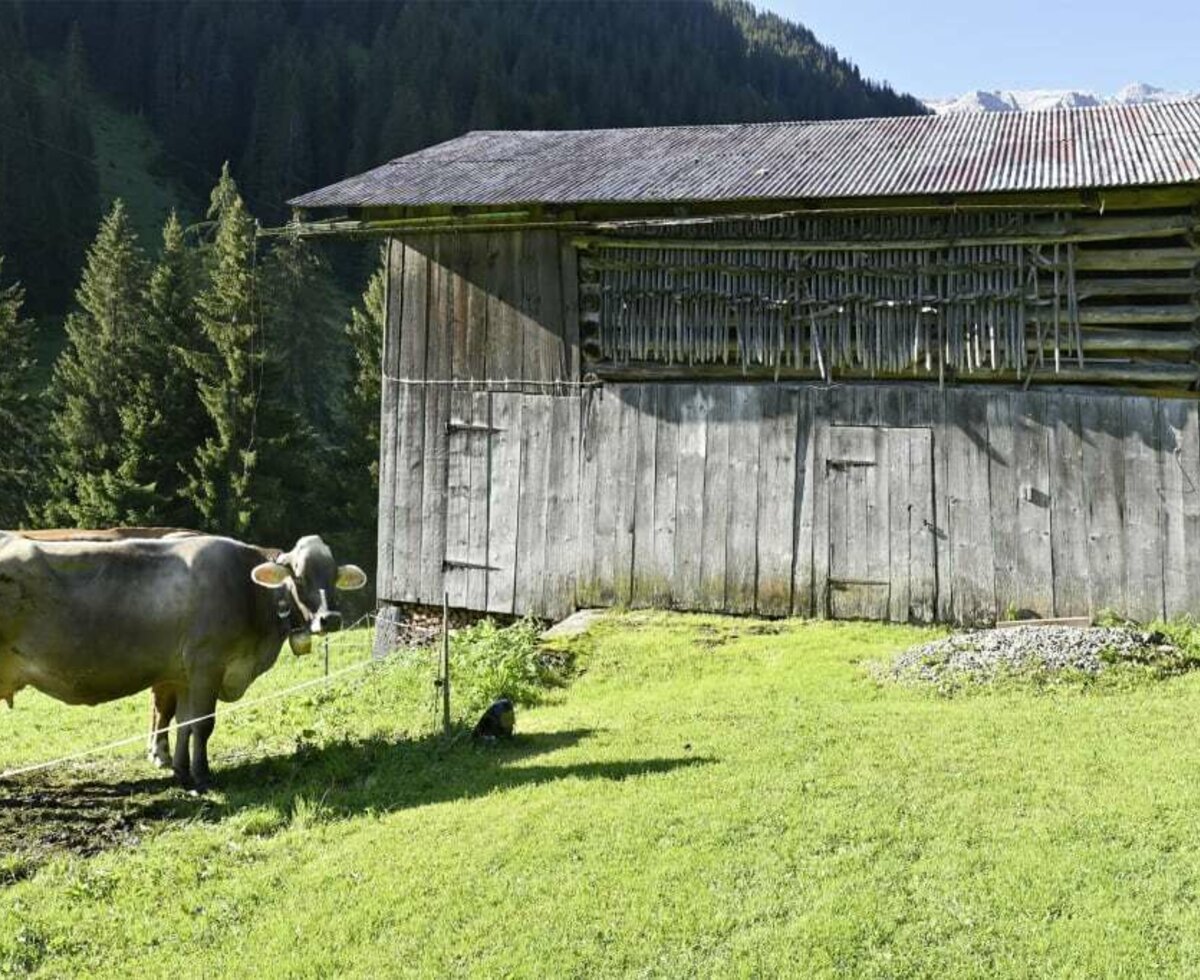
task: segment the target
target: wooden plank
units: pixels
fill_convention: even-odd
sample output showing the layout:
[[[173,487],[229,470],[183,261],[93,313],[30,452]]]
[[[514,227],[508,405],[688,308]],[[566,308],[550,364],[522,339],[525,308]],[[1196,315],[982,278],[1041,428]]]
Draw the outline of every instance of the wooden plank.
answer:
[[[560,619],[571,613],[575,606],[575,580],[579,546],[578,487],[580,475],[579,440],[581,398],[577,394],[552,398],[550,465],[547,496],[548,504],[546,551],[546,572],[543,585],[542,605],[546,616],[552,619]]]
[[[1200,620],[1200,409],[1194,401],[1186,404],[1182,425],[1177,428],[1178,463],[1182,472],[1181,505],[1185,539],[1185,579],[1188,589],[1184,607],[1175,611],[1168,609],[1170,615],[1186,615]]]
[[[995,612],[994,565],[990,521],[986,395],[962,390],[946,390],[943,429],[948,435],[947,456],[951,587],[952,591],[951,616],[955,622],[978,623],[991,621]]]
[[[639,426],[640,386],[631,386],[621,390],[619,427],[617,435],[615,478],[609,488],[616,499],[612,590],[615,604],[626,605],[630,604],[632,584]]]
[[[487,607],[487,589],[489,549],[490,461],[491,425],[491,396],[485,392],[472,392],[471,397],[471,422],[475,429],[468,441],[470,462],[469,469],[470,476],[468,554],[471,564],[481,566],[465,570],[464,608],[484,611]]]
[[[988,440],[992,455],[989,473],[989,488],[992,515],[991,526],[996,600],[995,609],[997,620],[1011,618],[1017,611],[1017,511],[1018,489],[1017,463],[1014,451],[1014,424],[1011,400],[1008,392],[994,392],[988,399]]]
[[[730,425],[728,495],[729,504],[725,550],[725,610],[734,613],[752,613],[755,608],[755,590],[758,560],[757,545],[760,439],[764,427],[763,406],[764,390],[759,386],[739,385],[730,390]]]
[[[449,459],[448,433],[450,390],[447,385],[433,385],[425,391],[424,460],[421,517],[420,581],[417,593],[420,601],[433,605],[442,603],[446,552],[446,491]],[[449,379],[452,361],[450,322],[454,275],[441,261],[444,249],[453,249],[452,241],[438,235],[429,258],[429,297],[425,378],[440,380]]]
[[[730,364],[661,364],[587,359],[584,364],[585,370],[601,379],[615,383],[658,382],[685,380],[692,383],[763,381],[815,381],[819,376],[815,368],[774,367],[755,365],[737,366]],[[1198,380],[1195,365],[1163,362],[1145,363],[1116,360],[1088,362],[1084,368],[1064,362],[1059,370],[1041,369],[1035,372],[1035,383],[1099,385],[1104,384],[1140,384],[1164,387],[1191,387]],[[958,378],[957,382],[964,386],[1022,383],[1030,373],[1025,371],[1019,379],[1014,371],[1000,370],[993,372],[981,369]],[[889,377],[887,372],[871,373],[860,368],[850,368],[839,372],[841,380]],[[912,377],[911,370],[890,375],[891,380],[908,382]],[[923,378],[926,383],[937,379],[934,374]]]
[[[621,493],[631,488],[623,487],[621,481],[622,472],[620,439],[623,410],[623,389],[615,386],[605,386],[596,402],[593,420],[596,443],[597,486],[595,508],[595,526],[591,574],[591,588],[599,604],[610,605],[618,601],[617,539]]]
[[[730,489],[729,478],[729,465],[731,393],[729,386],[705,386],[706,398],[709,405],[706,432],[705,467],[703,493],[703,527],[702,531],[700,591],[698,608],[715,611],[725,610],[726,544]]]
[[[526,394],[522,396],[521,423],[521,465],[518,495],[518,512],[514,612],[519,615],[541,614],[543,583],[546,576],[546,560],[550,458],[552,397],[544,394]]]
[[[470,317],[474,310],[470,306],[471,278],[474,274],[474,263],[477,251],[470,236],[444,236],[440,261],[445,268],[449,296],[447,304],[447,320],[445,327],[449,337],[450,363],[448,377],[457,378],[470,377],[469,359],[472,336]]]
[[[814,530],[815,456],[816,444],[814,422],[814,397],[810,388],[795,389],[796,422],[795,533],[793,545],[793,566],[792,611],[794,615],[811,617],[817,615],[814,606],[814,565],[813,560]]]
[[[896,420],[910,429],[909,485],[911,504],[909,556],[910,619],[919,622],[932,622],[937,619],[940,584],[939,553],[946,539],[945,495],[935,482],[940,448],[935,432],[935,409],[940,403],[940,393],[922,386],[907,385],[899,390]]]
[[[522,436],[522,396],[514,393],[498,393],[491,396],[494,431],[490,441],[490,465],[487,604],[487,611],[509,614],[514,610]]]
[[[464,391],[452,391],[450,398],[450,420],[451,430],[448,440],[447,478],[445,499],[446,525],[444,581],[450,607],[458,609],[467,608],[469,567],[474,558],[471,552],[471,533],[472,449],[474,444],[482,442],[487,434],[473,432],[473,403],[471,393]]]
[[[1053,578],[1051,530],[1049,446],[1046,424],[1045,396],[1039,392],[1012,394],[1013,436],[1013,453],[1016,460],[1016,539],[1017,561],[1012,603],[1019,618],[1044,618],[1053,615]]]
[[[379,484],[376,583],[378,599],[394,600],[400,597],[393,594],[393,566],[396,542],[396,522],[395,499],[400,426],[396,383],[387,379],[396,377],[399,369],[399,351],[401,339],[401,311],[403,300],[403,268],[404,246],[393,239],[388,239],[385,257],[387,282],[386,287],[383,347],[381,361],[383,378],[381,382]]]
[[[579,494],[576,575],[576,604],[582,608],[601,604],[595,575],[595,549],[597,490],[600,477],[600,452],[597,415],[606,390],[593,388],[584,390],[581,397],[580,428]]]
[[[1116,396],[1090,395],[1080,400],[1080,422],[1083,433],[1082,462],[1084,501],[1087,523],[1089,611],[1093,616],[1103,611],[1112,611],[1123,615],[1127,607],[1125,587],[1124,508],[1124,430],[1122,400]]]
[[[653,528],[652,563],[644,567],[640,574],[651,592],[650,601],[653,605],[667,607],[672,606],[674,593],[676,515],[679,460],[679,432],[681,412],[681,394],[685,390],[677,386],[661,385],[655,387],[657,418],[655,441],[654,523]]]
[[[461,263],[459,273],[461,280],[457,285],[455,296],[456,322],[460,324],[454,339],[452,372],[454,378],[479,380],[487,377],[487,347],[488,279],[490,264],[490,235],[473,235],[460,237]]]
[[[1200,250],[1187,247],[1165,247],[1159,248],[1111,249],[1080,249],[1075,260],[1076,269],[1082,271],[1171,270],[1183,271],[1195,268],[1200,262]]]
[[[912,436],[915,430],[889,427],[885,432],[886,440],[887,478],[886,482],[889,494],[889,560],[888,575],[890,584],[889,593],[888,618],[894,622],[906,622],[910,619],[911,599],[911,543],[915,533],[912,526],[914,506],[910,474],[912,463]]]
[[[547,338],[542,291],[543,244],[550,233],[535,231],[520,232],[517,274],[517,320],[521,337],[522,356],[519,377],[524,379],[543,380],[549,376],[549,363],[552,357],[546,342],[554,337]]]
[[[536,322],[526,325],[537,330],[535,347],[537,354],[534,363],[537,378],[544,380],[560,380],[569,377],[568,354],[565,335],[567,327],[564,317],[564,302],[560,251],[557,233],[552,231],[529,232],[533,247],[526,252],[535,260],[540,314],[534,318]]]
[[[1161,475],[1158,463],[1159,439],[1156,401],[1143,397],[1127,397],[1123,399],[1124,439],[1126,609],[1129,616],[1143,622],[1151,621],[1163,615],[1164,601],[1162,558],[1163,547],[1160,499]]]
[[[657,435],[659,408],[658,404],[659,386],[641,386],[637,423],[636,444],[637,461],[634,482],[635,501],[634,507],[633,562],[630,603],[634,607],[654,606],[656,598],[664,589],[656,574],[655,530],[656,526],[656,465],[658,460]],[[673,469],[676,461],[670,460],[668,464]]]
[[[933,449],[933,434],[930,428],[909,428],[908,433],[909,534],[908,553],[908,619],[920,623],[934,622],[938,590],[938,575],[936,559],[936,539],[934,534]]]
[[[577,381],[580,377],[581,349],[578,269],[578,251],[564,235],[560,237],[560,261],[559,268],[561,280],[560,294],[561,296],[566,378]]]
[[[792,609],[792,576],[797,509],[796,500],[797,462],[796,455],[799,394],[793,390],[773,387],[763,392],[762,425],[759,449],[756,535],[757,565],[755,588],[755,612],[765,616],[787,616]]]
[[[948,468],[952,439],[945,420],[945,391],[926,386],[912,391],[912,412],[918,417],[926,419],[932,433],[933,447],[934,529],[931,533],[934,539],[937,570],[937,605],[935,618],[941,621],[953,620],[954,583],[950,525],[950,502],[951,498]]]
[[[1159,436],[1162,495],[1164,594],[1165,614],[1170,617],[1193,615],[1200,609],[1200,584],[1194,577],[1200,562],[1189,555],[1189,546],[1195,548],[1200,542],[1197,537],[1200,527],[1200,448],[1198,442],[1197,403],[1163,399],[1159,404]]]
[[[396,384],[398,431],[397,461],[394,485],[395,524],[394,529],[395,552],[393,562],[391,595],[398,601],[414,602],[419,600],[421,580],[421,545],[423,518],[425,407],[425,390],[421,385]],[[425,255],[410,245],[404,245],[403,293],[397,375],[401,379],[424,378],[425,372],[429,295],[429,261]]]
[[[1051,484],[1051,542],[1054,577],[1054,616],[1059,617],[1083,616],[1089,613],[1087,525],[1084,500],[1082,437],[1077,396],[1059,393],[1047,395],[1047,423]]]
[[[521,232],[489,234],[490,244],[488,271],[487,333],[486,378],[499,382],[519,379],[523,370],[523,329],[518,307],[520,291]]]
[[[689,385],[679,388],[678,452],[674,569],[675,592],[673,597],[676,608],[691,609],[699,608],[701,596],[701,553],[703,545],[705,460],[707,439],[706,435],[709,403],[703,388]]]
[[[802,534],[806,531],[810,543],[808,557],[809,606],[813,617],[825,618],[829,615],[828,604],[829,554],[830,544],[827,463],[829,448],[830,409],[828,388],[811,388],[810,393],[810,446],[807,465],[809,486],[807,496],[810,506],[801,510]],[[797,595],[801,592],[803,569],[798,567],[797,576]]]

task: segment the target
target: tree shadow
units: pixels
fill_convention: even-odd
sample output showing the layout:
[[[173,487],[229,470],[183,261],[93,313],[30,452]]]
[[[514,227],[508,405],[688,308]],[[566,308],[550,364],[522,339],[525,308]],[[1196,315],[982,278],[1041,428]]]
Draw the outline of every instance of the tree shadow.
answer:
[[[293,754],[214,760],[214,793],[196,798],[179,789],[167,775],[127,780],[73,779],[71,772],[47,780],[20,779],[0,785],[0,851],[48,852],[61,849],[84,855],[136,844],[150,831],[191,821],[220,822],[245,811],[264,808],[276,814],[268,832],[284,828],[302,807],[318,809],[322,820],[336,820],[368,812],[383,813],[460,800],[567,779],[614,782],[664,773],[716,761],[704,756],[658,757],[620,761],[530,765],[531,759],[574,746],[594,734],[594,729],[572,729],[554,732],[518,734],[512,741],[477,746],[462,732],[448,743],[438,735],[417,739],[377,737],[316,745],[302,744]]]

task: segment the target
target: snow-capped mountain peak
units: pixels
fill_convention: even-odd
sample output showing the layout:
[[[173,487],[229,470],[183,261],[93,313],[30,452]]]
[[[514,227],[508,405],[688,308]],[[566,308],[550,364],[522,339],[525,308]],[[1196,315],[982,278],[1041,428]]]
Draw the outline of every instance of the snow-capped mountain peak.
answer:
[[[992,91],[975,90],[955,98],[926,99],[925,104],[937,114],[951,113],[1031,111],[1104,105],[1132,105],[1153,102],[1169,102],[1200,98],[1200,91],[1169,91],[1144,83],[1136,82],[1125,86],[1112,96],[1103,96],[1090,91],[1069,89],[996,90]]]

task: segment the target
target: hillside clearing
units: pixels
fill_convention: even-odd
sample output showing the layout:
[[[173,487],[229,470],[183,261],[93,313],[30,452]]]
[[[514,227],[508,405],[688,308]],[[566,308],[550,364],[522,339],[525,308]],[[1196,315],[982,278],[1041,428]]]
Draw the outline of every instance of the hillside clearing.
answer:
[[[373,669],[332,692],[259,706],[218,725],[213,760],[220,791],[203,801],[181,795],[128,752],[94,767],[23,778],[0,795],[10,852],[1,862],[0,971],[109,974],[592,976],[599,975],[1145,975],[1184,971],[1199,955],[1200,788],[1194,779],[1200,681],[1195,675],[1115,689],[1004,690],[950,699],[872,682],[861,665],[936,635],[911,628],[631,613],[611,616],[575,644],[584,673],[540,708],[518,712],[519,743],[510,747],[439,746],[427,670],[396,665]],[[134,729],[145,719],[142,699],[89,712],[21,694],[15,712],[0,713],[0,767]],[[37,836],[83,799],[82,828],[102,797],[107,815],[127,807],[129,831],[90,851],[77,827],[63,845]],[[251,692],[284,686],[321,670],[314,658],[283,662]],[[13,831],[26,807],[14,799],[40,793],[53,804],[14,852]],[[351,637],[333,658],[344,664],[362,651]]]

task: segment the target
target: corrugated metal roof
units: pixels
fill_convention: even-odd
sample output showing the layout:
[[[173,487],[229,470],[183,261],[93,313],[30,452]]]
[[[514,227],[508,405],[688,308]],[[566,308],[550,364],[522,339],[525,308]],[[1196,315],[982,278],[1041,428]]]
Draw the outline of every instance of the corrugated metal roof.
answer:
[[[292,200],[297,207],[568,204],[592,202],[627,203],[927,195],[1122,187],[1200,182],[1200,101],[1018,113],[991,113],[801,122],[570,131],[478,131],[392,161],[370,171]]]

